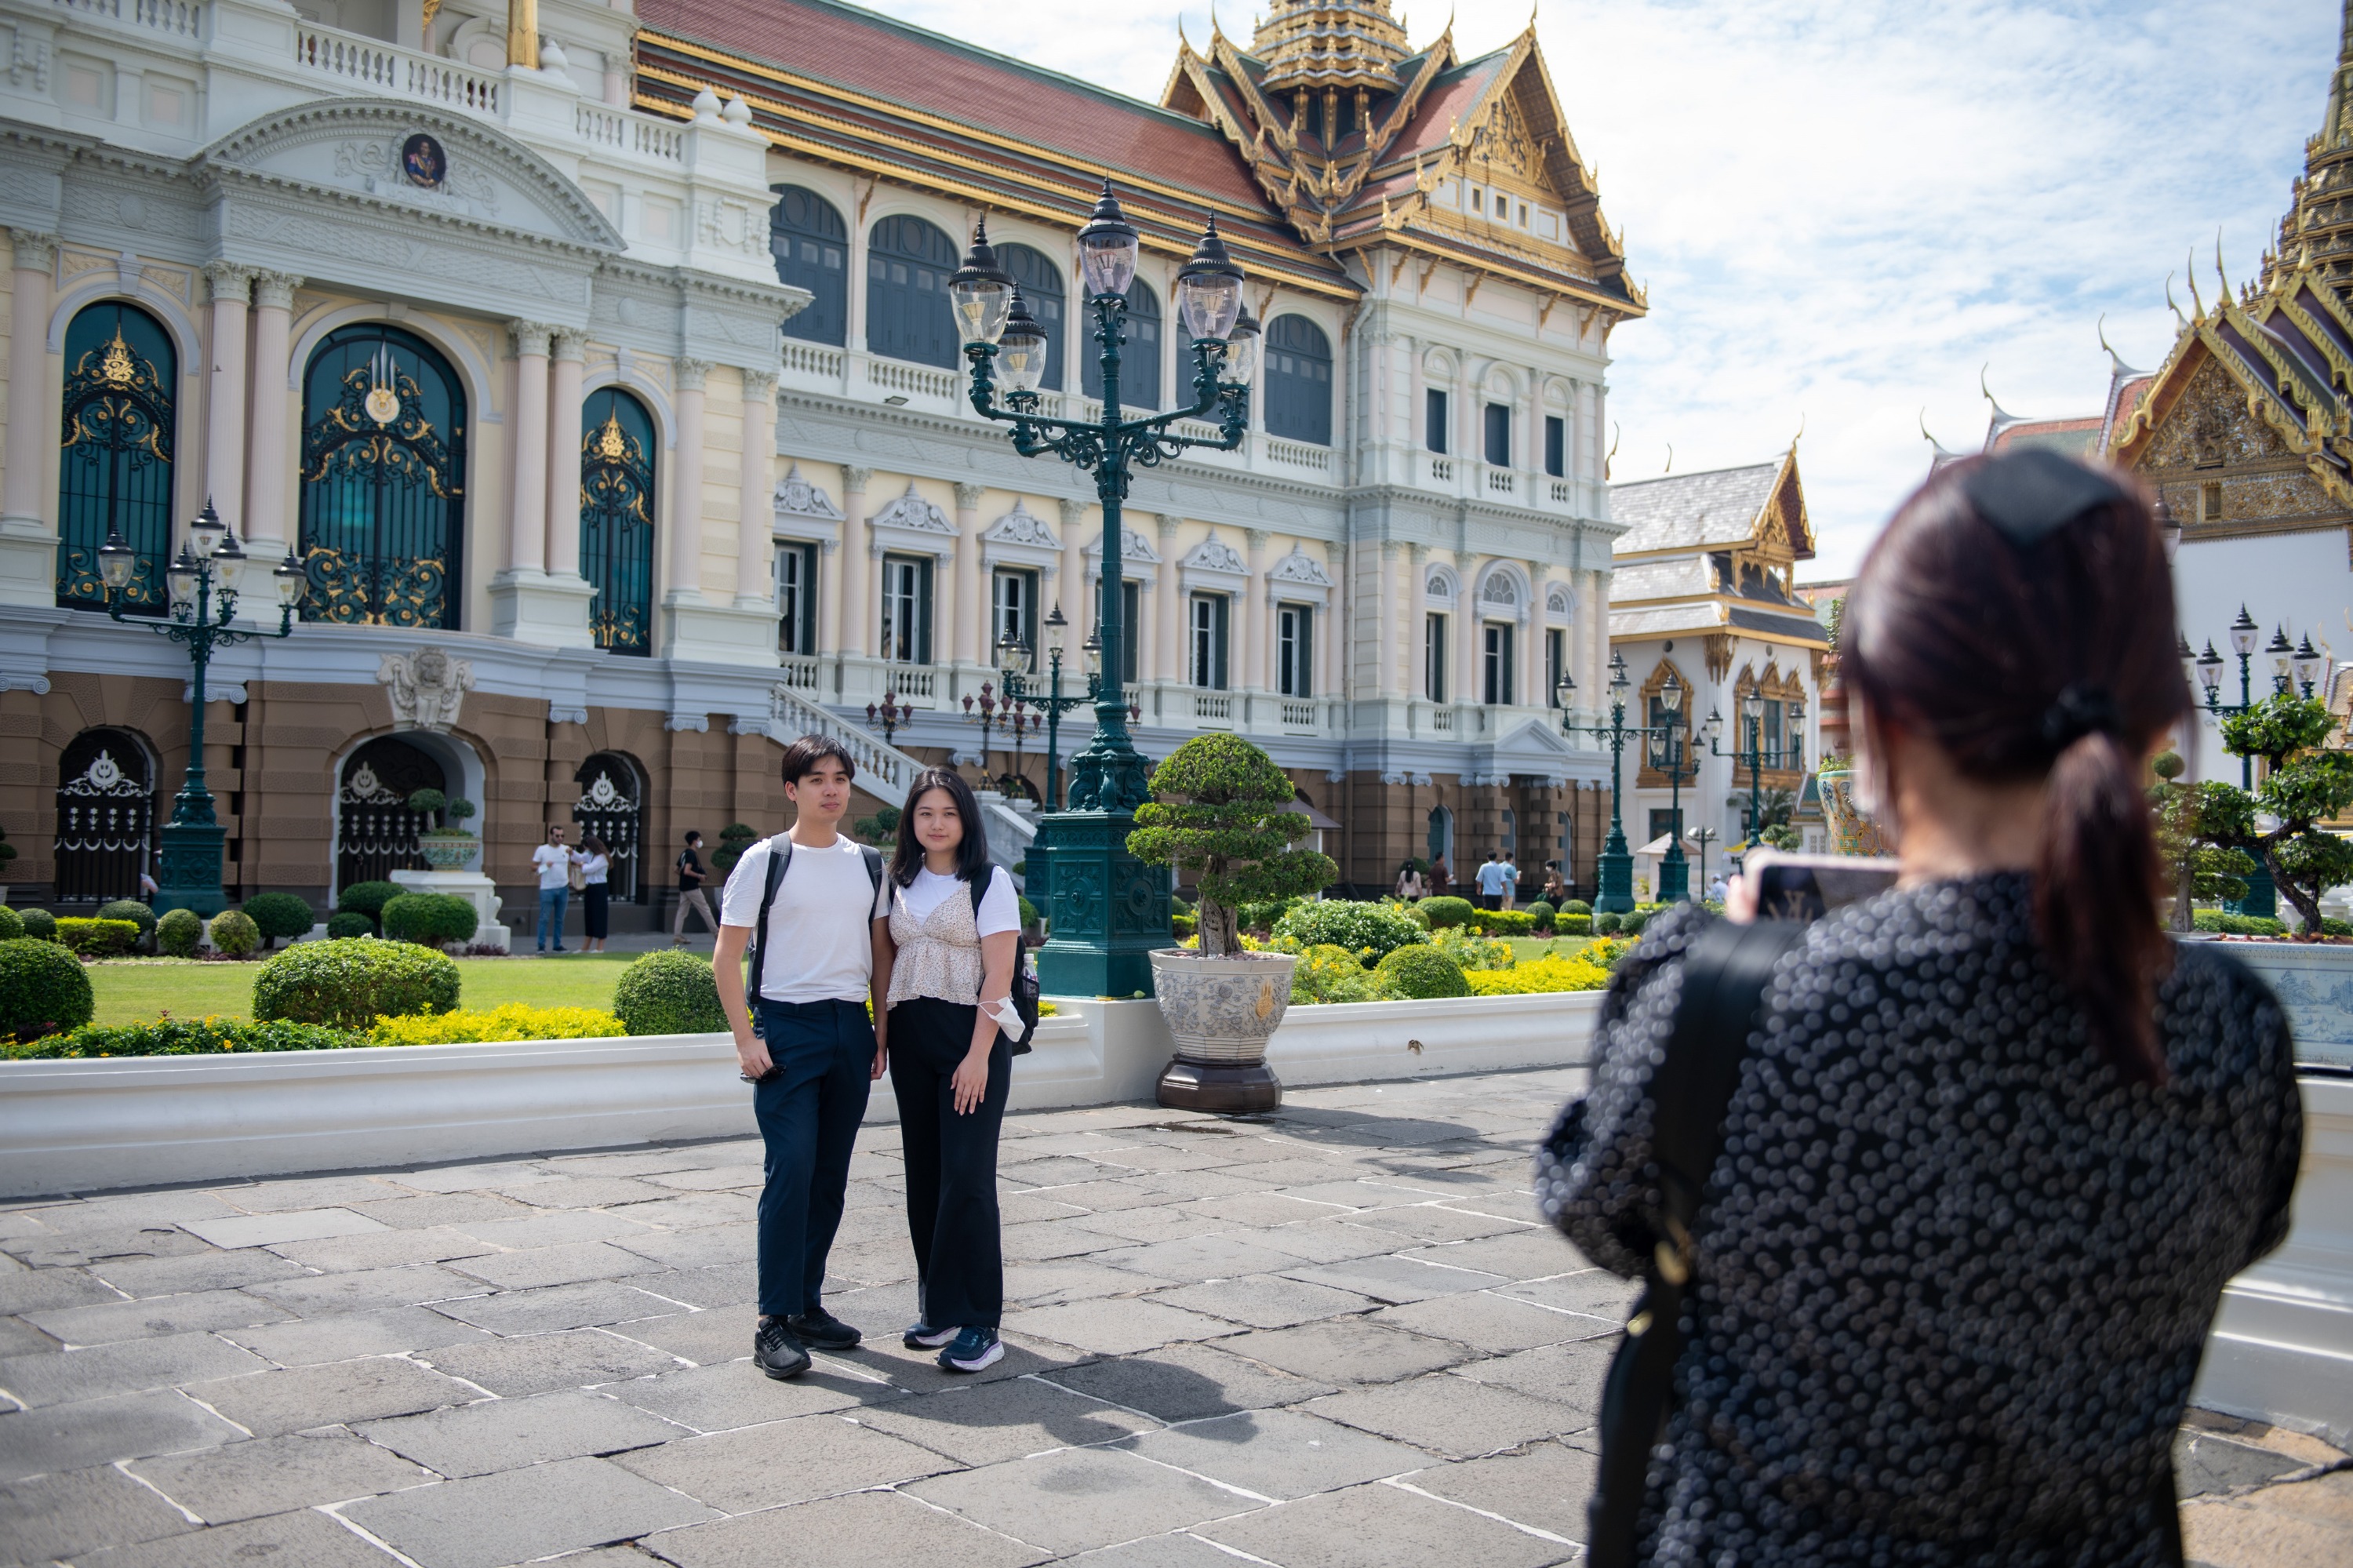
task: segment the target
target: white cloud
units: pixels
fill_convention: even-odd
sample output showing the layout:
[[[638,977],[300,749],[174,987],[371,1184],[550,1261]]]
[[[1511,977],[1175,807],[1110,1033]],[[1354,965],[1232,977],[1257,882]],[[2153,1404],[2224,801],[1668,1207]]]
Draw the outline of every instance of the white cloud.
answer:
[[[1958,0],[1933,7],[1891,0],[1551,0],[1539,9],[1538,36],[1581,151],[1600,171],[1605,215],[1625,229],[1632,274],[1649,289],[1652,313],[1614,336],[1611,416],[1622,429],[1618,477],[1658,472],[1672,442],[1678,471],[1756,461],[1783,448],[1804,418],[1801,457],[1822,550],[1811,575],[1841,575],[1926,466],[1919,413],[1948,448],[1974,447],[1985,425],[1978,367],[2010,412],[2052,416],[2096,410],[2107,382],[2094,322],[2131,364],[2153,366],[2173,341],[2163,281],[2193,249],[2211,300],[2216,229],[2233,281],[2251,275],[2275,227],[2324,105],[2340,13],[2326,0],[2160,0],[2147,5]],[[976,0],[913,0],[893,14],[1149,100],[1157,98],[1172,65],[1178,20],[1198,44],[1208,32],[1208,7],[1028,0],[1013,33],[997,31],[1008,10]],[[1459,48],[1472,56],[1507,44],[1527,22],[1526,0],[1461,0],[1453,25]],[[1443,23],[1433,0],[1410,29],[1418,45]],[[1240,33],[1250,14],[1239,5],[1222,20]]]

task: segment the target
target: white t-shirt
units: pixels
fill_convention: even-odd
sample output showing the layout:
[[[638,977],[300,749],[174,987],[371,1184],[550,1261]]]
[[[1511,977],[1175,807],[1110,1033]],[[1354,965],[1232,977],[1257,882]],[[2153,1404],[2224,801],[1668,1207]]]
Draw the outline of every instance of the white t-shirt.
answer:
[[[978,935],[983,938],[1021,929],[1018,895],[1005,869],[993,865],[976,921]],[[919,923],[927,918],[950,895],[969,899],[965,883],[956,877],[919,869],[913,883],[899,894],[911,916]]]
[[[533,860],[538,873],[540,889],[544,891],[568,887],[568,867],[574,853],[565,847],[543,842],[534,850]]]
[[[819,849],[795,842],[786,874],[769,915],[768,939],[761,958],[760,991],[764,1001],[776,1002],[868,1000],[872,972],[871,920],[888,916],[890,883],[886,874],[879,889],[870,880],[859,842],[838,834],[832,844]],[[755,928],[774,841],[763,840],[745,852],[729,874],[722,897],[722,926]]]
[[[608,879],[610,861],[608,857],[591,853],[582,856],[581,864],[585,882],[590,885],[605,885]]]

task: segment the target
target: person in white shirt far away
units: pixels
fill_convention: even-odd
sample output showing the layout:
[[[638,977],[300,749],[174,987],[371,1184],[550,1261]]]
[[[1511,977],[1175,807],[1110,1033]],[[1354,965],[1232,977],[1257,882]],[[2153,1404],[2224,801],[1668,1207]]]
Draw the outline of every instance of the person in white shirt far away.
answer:
[[[1503,854],[1502,870],[1501,909],[1508,911],[1516,906],[1516,888],[1520,874],[1515,863],[1514,852],[1507,850]]]
[[[843,1214],[849,1162],[872,1083],[886,1070],[888,913],[881,855],[836,831],[850,802],[855,763],[839,740],[806,734],[787,747],[781,767],[786,791],[797,811],[790,832],[752,846],[734,865],[724,887],[713,968],[719,998],[733,1033],[743,1077],[754,1084],[754,1110],[767,1150],[756,1234],[758,1308],[753,1361],[770,1378],[789,1378],[808,1370],[810,1348],[846,1351],[860,1343],[861,1334],[821,1305],[827,1259]],[[747,1003],[744,958],[757,931],[753,1001]]]
[[[1402,863],[1396,887],[1397,897],[1407,902],[1416,902],[1425,895],[1426,886],[1422,874],[1413,861],[1409,859]]]
[[[1503,866],[1497,852],[1491,850],[1486,860],[1478,869],[1475,878],[1480,907],[1489,910],[1499,910],[1504,887]]]
[[[568,906],[570,866],[579,854],[565,845],[566,828],[560,824],[549,825],[546,841],[533,851],[533,862],[537,876],[539,891],[537,951],[543,954],[551,950],[564,954],[563,933]]]

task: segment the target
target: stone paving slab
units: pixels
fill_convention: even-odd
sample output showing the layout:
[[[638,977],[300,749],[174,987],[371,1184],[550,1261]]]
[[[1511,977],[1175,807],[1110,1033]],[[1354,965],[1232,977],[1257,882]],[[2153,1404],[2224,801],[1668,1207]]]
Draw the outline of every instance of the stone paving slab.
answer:
[[[1533,1215],[1525,1153],[1579,1076],[1565,1070],[1294,1091],[1277,1115],[1227,1120],[1140,1105],[1023,1115],[1005,1124],[1006,1357],[977,1378],[951,1375],[897,1338],[916,1313],[895,1127],[861,1131],[827,1303],[869,1338],[785,1383],[751,1365],[759,1145],[742,1139],[35,1202],[0,1208],[0,1562],[147,1568],[299,1564],[491,1568],[554,1558],[569,1568],[1093,1564],[1093,1568],[1364,1568],[1461,1563],[1533,1568],[1576,1559],[1592,1475],[1599,1381],[1634,1287],[1592,1267]],[[2353,1559],[2353,1475],[2321,1473],[2335,1449],[2211,1420],[2180,1450],[2195,1558],[2220,1567]]]

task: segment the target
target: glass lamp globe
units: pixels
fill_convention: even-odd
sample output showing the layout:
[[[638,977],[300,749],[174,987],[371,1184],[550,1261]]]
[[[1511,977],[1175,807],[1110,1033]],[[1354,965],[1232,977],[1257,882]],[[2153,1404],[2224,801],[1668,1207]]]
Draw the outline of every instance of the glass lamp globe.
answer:
[[[307,588],[307,572],[303,562],[290,546],[286,557],[271,573],[280,604],[290,608],[300,603]]]
[[[1103,647],[1100,631],[1092,632],[1082,646],[1087,674],[1099,677],[1103,669]]]
[[[2219,688],[2221,673],[2225,662],[2215,650],[2210,638],[2197,662],[2200,682],[2207,692],[2211,702]]]
[[[175,602],[185,601],[195,593],[198,567],[197,562],[185,546],[173,561],[166,574],[171,593]]]
[[[1713,747],[1719,740],[1723,730],[1723,720],[1719,712],[1713,708],[1702,726],[1703,735]]]
[[[2284,684],[2290,677],[2293,669],[2295,650],[2285,638],[2284,627],[2275,629],[2274,638],[2265,647],[2264,652],[2271,657],[2275,682]]]
[[[1135,274],[1140,244],[1139,234],[1126,219],[1107,177],[1098,202],[1078,236],[1082,278],[1091,297],[1124,296]]]
[[[1788,700],[1786,705],[1787,721],[1793,726],[1801,724],[1805,715],[1805,706],[1801,699],[1794,698]]]
[[[1564,710],[1570,708],[1577,688],[1572,676],[1564,670],[1554,688],[1555,705]]]
[[[1670,715],[1679,714],[1682,708],[1684,688],[1675,673],[1670,669],[1659,694],[1662,705]]]
[[[1063,649],[1068,622],[1056,601],[1044,623],[1050,651],[1058,659]]]
[[[1621,653],[1613,653],[1610,668],[1611,676],[1609,685],[1612,697],[1622,702],[1626,691],[1630,689],[1631,683]]]
[[[1252,385],[1258,363],[1261,325],[1245,306],[1239,313],[1228,338],[1220,377],[1226,384],[1246,388]]]
[[[206,505],[189,525],[189,543],[197,559],[208,558],[227,534],[227,527],[208,498]]]
[[[238,545],[232,531],[226,531],[221,543],[211,558],[215,577],[221,588],[233,593],[237,590],[242,570],[248,558]]]
[[[2232,623],[2229,630],[2230,641],[2236,655],[2242,659],[2250,658],[2256,648],[2259,630],[2243,604],[2237,619]]]
[[[1039,388],[1048,363],[1050,344],[1047,333],[1032,315],[1018,287],[1011,293],[1008,313],[997,342],[998,350],[995,366],[996,374],[1009,393],[1033,393]]]
[[[1761,720],[1764,709],[1764,700],[1762,694],[1753,692],[1741,698],[1741,705],[1744,716],[1752,722]]]
[[[1010,277],[999,265],[986,231],[985,217],[976,223],[973,242],[961,267],[948,277],[948,293],[963,341],[967,344],[996,344],[1006,328],[1014,286]]]
[[[1178,313],[1187,334],[1195,341],[1224,342],[1231,332],[1241,310],[1242,269],[1231,260],[1211,216],[1191,258],[1179,271],[1177,279]]]
[[[2308,686],[2317,683],[2323,671],[2324,658],[2314,646],[2307,632],[2302,640],[2295,652],[2294,662],[2295,678],[2300,684]]]
[[[110,527],[109,535],[98,553],[101,580],[109,590],[119,592],[127,587],[136,565],[136,552],[132,549],[118,530]]]

